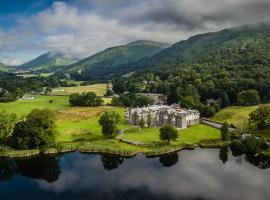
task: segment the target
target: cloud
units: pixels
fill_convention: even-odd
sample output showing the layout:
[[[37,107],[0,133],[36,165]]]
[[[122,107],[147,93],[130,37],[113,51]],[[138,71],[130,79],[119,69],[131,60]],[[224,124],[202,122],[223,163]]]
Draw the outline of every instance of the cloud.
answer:
[[[141,39],[172,43],[185,39],[192,35],[204,32],[215,31],[225,28],[264,21],[270,21],[270,0],[165,0],[135,0],[131,1],[119,0],[75,0],[68,3],[61,1],[55,1],[50,8],[37,13],[30,17],[22,18],[19,19],[19,25],[11,31],[0,33],[0,51],[6,49],[23,50],[36,49],[46,51],[58,51],[67,52],[84,57],[88,56],[109,47]]]
[[[24,63],[20,60],[14,59],[4,59],[0,61],[2,62],[1,63],[11,66],[17,66],[22,64]]]

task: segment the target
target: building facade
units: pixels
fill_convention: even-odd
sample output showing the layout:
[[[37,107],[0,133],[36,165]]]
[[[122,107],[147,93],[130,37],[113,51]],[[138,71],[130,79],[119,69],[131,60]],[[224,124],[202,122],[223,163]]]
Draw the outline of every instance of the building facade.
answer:
[[[177,128],[186,128],[193,125],[200,123],[200,114],[198,111],[194,110],[189,110],[174,106],[168,106],[162,105],[162,106],[154,105],[156,106],[151,106],[140,108],[135,108],[129,109],[126,113],[127,118],[128,116],[129,124],[137,126],[139,126],[140,121],[143,120],[145,124],[151,123],[150,124],[151,127],[160,127],[166,124],[170,124],[176,127]]]

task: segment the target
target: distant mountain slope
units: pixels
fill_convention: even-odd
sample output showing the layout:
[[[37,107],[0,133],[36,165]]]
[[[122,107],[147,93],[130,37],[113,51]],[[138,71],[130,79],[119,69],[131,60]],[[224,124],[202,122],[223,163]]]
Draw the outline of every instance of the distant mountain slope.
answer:
[[[109,48],[104,51],[98,53],[69,66],[68,69],[72,71],[88,71],[88,73],[92,73],[96,75],[103,75],[105,76],[118,70],[118,66],[129,63],[135,62],[142,59],[142,58],[149,57],[159,52],[170,45],[151,41],[137,41],[128,44]]]
[[[48,53],[43,54],[32,60],[22,65],[21,64],[21,69],[28,70],[32,70],[34,71],[39,70],[52,71],[57,67],[71,64],[76,62],[78,59],[70,55],[69,55],[62,53],[46,52]]]
[[[17,68],[16,66],[9,66],[2,63],[0,63],[0,71],[9,72],[15,71]]]
[[[266,58],[270,51],[270,24],[262,24],[257,26],[247,26],[223,30],[218,32],[202,34],[191,37],[187,40],[179,42],[153,56],[140,61],[139,63],[134,63],[133,65],[129,65],[129,70],[147,69],[156,68],[171,68],[179,66],[184,62],[206,62],[210,63],[216,61],[218,55],[220,60],[226,61],[230,63],[240,63],[243,58],[241,55],[247,54],[252,51],[256,52],[256,56],[258,59],[262,59]],[[255,62],[256,58],[252,57],[247,57],[244,59],[254,59],[249,62]]]
[[[123,62],[119,65],[108,65],[105,63],[100,62],[98,67],[92,67],[93,65],[86,65],[81,69],[92,69],[90,70],[85,70],[83,74],[76,76],[74,78],[87,80],[106,79],[132,72],[158,69],[162,71],[181,67],[181,68],[192,65],[201,64],[217,66],[226,65],[243,65],[247,66],[247,63],[251,64],[261,64],[270,67],[270,24],[261,24],[256,26],[246,26],[223,30],[218,32],[208,33],[193,36],[186,40],[181,41],[150,56],[143,57],[142,59],[126,60],[128,63]],[[87,63],[83,61],[77,64]],[[98,53],[94,58],[100,56]],[[89,61],[93,62],[91,56]],[[84,66],[82,65],[76,65],[79,66]],[[104,52],[106,56],[106,51]]]

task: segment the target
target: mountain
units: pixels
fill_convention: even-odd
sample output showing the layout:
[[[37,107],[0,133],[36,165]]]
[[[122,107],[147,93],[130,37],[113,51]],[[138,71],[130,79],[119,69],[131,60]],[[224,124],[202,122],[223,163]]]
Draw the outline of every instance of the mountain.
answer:
[[[96,76],[107,76],[112,73],[117,72],[122,65],[134,62],[153,55],[170,46],[167,44],[150,41],[146,41],[140,40],[142,41],[137,41],[124,45],[112,47],[105,50],[89,57],[71,65],[67,67],[70,71],[87,71],[89,75],[91,73]]]
[[[56,52],[48,52],[44,54],[43,54],[32,60],[20,66],[22,70],[31,70],[35,71],[39,70],[44,71],[48,71],[48,72],[52,71],[56,68],[60,66],[70,65],[70,64],[74,63],[79,60],[73,56],[67,54]]]
[[[224,62],[231,64],[241,64],[244,60],[251,63],[257,62],[268,63],[270,50],[270,24],[258,24],[260,25],[237,27],[239,28],[226,29],[218,32],[201,34],[191,37],[187,40],[181,41],[162,51],[149,58],[144,59],[139,62],[131,64],[125,67],[127,71],[151,69],[156,68],[172,68],[181,66],[184,63],[190,62],[197,63],[206,63],[210,64],[217,61],[217,64]],[[247,58],[242,58],[244,54]]]
[[[18,68],[15,66],[9,66],[2,63],[0,63],[0,71],[8,72],[12,72],[16,70]]]
[[[91,69],[83,71],[85,72],[74,76],[77,79],[92,80],[99,79],[110,79],[113,77],[126,74],[132,72],[158,69],[162,71],[176,68],[199,64],[209,65],[214,64],[218,66],[222,64],[233,65],[238,65],[243,63],[258,64],[270,65],[270,24],[265,23],[251,26],[244,26],[235,28],[227,29],[221,31],[196,35],[189,38],[189,39],[178,42],[171,46],[157,52],[151,56],[141,57],[143,59],[125,59],[125,62],[119,62],[109,66],[109,62],[101,62],[97,65],[93,64],[94,58],[100,57],[104,53],[105,55],[112,50],[116,50],[113,48],[109,49],[85,60],[75,64],[78,68],[82,65],[82,69]],[[133,42],[126,47],[132,46]],[[89,65],[86,65],[87,61],[89,61]],[[123,57],[115,57],[120,59]]]

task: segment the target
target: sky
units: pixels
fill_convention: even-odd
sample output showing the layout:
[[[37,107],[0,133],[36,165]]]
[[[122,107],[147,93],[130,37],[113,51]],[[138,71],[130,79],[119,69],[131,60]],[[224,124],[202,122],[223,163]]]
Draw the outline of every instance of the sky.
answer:
[[[84,58],[112,46],[124,44],[138,40],[150,40],[172,44],[196,34],[221,30],[227,28],[249,24],[254,24],[262,22],[270,22],[270,0],[64,0],[60,1],[50,0],[0,0],[0,62],[11,65],[19,65],[36,57],[41,54],[49,51],[66,53],[71,54],[80,58]]]

